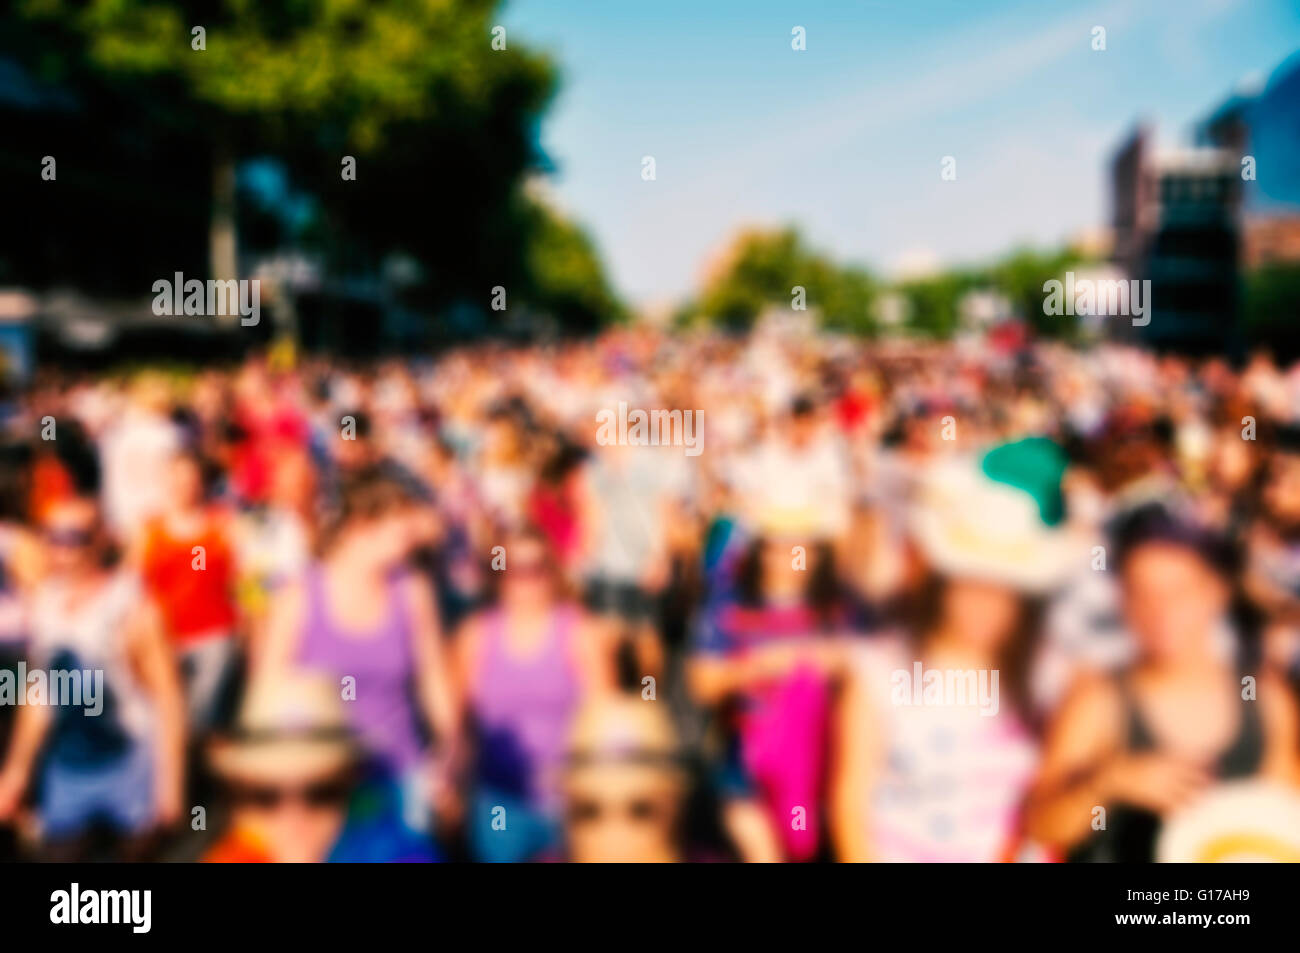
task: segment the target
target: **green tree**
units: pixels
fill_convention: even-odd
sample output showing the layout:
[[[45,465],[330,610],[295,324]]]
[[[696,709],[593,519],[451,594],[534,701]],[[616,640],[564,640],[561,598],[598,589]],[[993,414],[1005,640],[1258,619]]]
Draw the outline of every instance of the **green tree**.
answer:
[[[1051,279],[1061,279],[1066,271],[1091,262],[1072,249],[1065,248],[1051,251],[1019,249],[1001,259],[987,270],[989,281],[1010,301],[1013,313],[1023,319],[1040,334],[1052,337],[1072,337],[1077,331],[1077,323],[1043,313],[1043,303],[1045,298],[1044,283]]]
[[[523,212],[525,233],[525,283],[523,289],[524,300],[546,313],[563,317],[562,323],[571,330],[591,331],[608,322],[626,319],[626,312],[608,282],[594,245],[584,230],[538,200],[529,199]]]
[[[1300,356],[1300,326],[1296,323],[1300,315],[1300,266],[1292,264],[1274,264],[1262,267],[1246,275],[1243,284],[1242,321],[1247,341],[1253,345],[1264,345],[1274,348],[1283,359]]]
[[[39,79],[83,92],[109,91],[118,113],[85,118],[107,127],[135,109],[206,156],[209,172],[196,189],[207,198],[212,277],[230,276],[235,267],[236,164],[243,158],[270,155],[285,165],[295,186],[317,197],[320,223],[308,232],[324,238],[327,263],[334,274],[372,271],[393,252],[411,256],[422,264],[424,305],[469,301],[486,306],[491,286],[507,283],[531,291],[556,290],[557,260],[575,263],[576,236],[540,218],[522,192],[524,174],[545,164],[535,139],[540,118],[556,87],[555,69],[548,60],[509,36],[505,50],[491,48],[497,0],[297,0],[275,4],[257,0],[22,0],[0,17],[0,51],[16,58]],[[537,251],[528,230],[545,227],[562,245],[553,253]],[[340,173],[344,155],[356,158],[356,180],[344,181]],[[593,309],[571,290],[562,300]],[[160,153],[151,162],[172,161]]]
[[[960,272],[944,272],[933,275],[901,282],[896,289],[907,303],[908,328],[925,335],[946,338],[952,335],[959,327],[961,298],[968,292],[979,286],[979,279],[971,274]]]
[[[807,247],[795,228],[743,233],[727,253],[724,265],[708,284],[692,310],[696,318],[705,318],[730,329],[747,330],[762,311],[769,307],[790,308],[796,287],[804,288],[805,307],[818,313],[823,326],[858,333],[869,333],[874,330],[872,314],[876,285],[870,274],[861,268],[841,266]]]

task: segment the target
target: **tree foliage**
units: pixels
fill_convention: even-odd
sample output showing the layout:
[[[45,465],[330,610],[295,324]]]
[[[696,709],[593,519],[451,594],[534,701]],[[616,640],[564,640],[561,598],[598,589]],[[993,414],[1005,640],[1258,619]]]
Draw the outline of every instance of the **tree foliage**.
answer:
[[[48,190],[31,198],[37,222],[57,223],[61,230],[14,254],[9,272],[77,281],[79,269],[90,291],[133,288],[150,275],[203,266],[191,247],[206,240],[205,217],[213,207],[213,165],[270,156],[283,166],[293,188],[310,196],[314,221],[300,231],[334,276],[375,274],[395,254],[420,262],[421,283],[409,292],[413,304],[432,311],[450,305],[487,309],[493,285],[517,289],[510,301],[558,310],[561,323],[605,320],[617,307],[590,242],[577,229],[560,223],[523,190],[526,176],[548,165],[537,143],[537,128],[558,83],[554,64],[511,35],[504,50],[492,49],[495,0],[21,0],[0,15],[0,56],[18,62],[38,83],[70,92],[77,102],[73,117],[24,116],[28,142],[60,142],[60,179],[71,184],[61,195]],[[0,146],[0,164],[23,168],[39,159]],[[81,244],[63,238],[71,221],[81,221],[95,237]],[[356,158],[356,179],[345,182],[340,173],[343,156]],[[202,207],[173,213],[182,202]],[[192,30],[203,27],[201,50]]]

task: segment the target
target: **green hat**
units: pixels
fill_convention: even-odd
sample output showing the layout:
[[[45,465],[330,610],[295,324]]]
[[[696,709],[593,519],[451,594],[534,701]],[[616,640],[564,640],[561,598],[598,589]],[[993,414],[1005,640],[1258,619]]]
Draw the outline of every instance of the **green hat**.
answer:
[[[912,534],[930,565],[936,570],[952,577],[985,579],[1031,593],[1043,593],[1060,585],[1081,562],[1082,549],[1063,526],[1064,506],[1061,481],[1067,463],[1063,454],[1049,439],[1032,438],[996,447],[978,459],[963,455],[940,462],[923,477],[908,519]]]
[[[1035,499],[1042,521],[1049,526],[1057,526],[1064,518],[1065,503],[1062,488],[1062,481],[1068,462],[1063,452],[1053,441],[1042,437],[1033,437],[999,446],[987,452],[981,463],[982,472],[991,479],[1023,490]]]

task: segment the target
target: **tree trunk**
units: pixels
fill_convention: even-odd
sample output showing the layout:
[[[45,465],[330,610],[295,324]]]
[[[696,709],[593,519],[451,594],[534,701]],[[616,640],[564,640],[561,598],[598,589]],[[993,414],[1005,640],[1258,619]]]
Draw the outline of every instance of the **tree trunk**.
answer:
[[[209,241],[210,269],[210,279],[226,281],[238,278],[236,228],[235,214],[236,204],[236,180],[234,159],[229,149],[222,143],[218,143],[214,152],[213,167],[213,186]],[[217,323],[224,324],[237,322],[240,316],[236,314],[216,317]]]

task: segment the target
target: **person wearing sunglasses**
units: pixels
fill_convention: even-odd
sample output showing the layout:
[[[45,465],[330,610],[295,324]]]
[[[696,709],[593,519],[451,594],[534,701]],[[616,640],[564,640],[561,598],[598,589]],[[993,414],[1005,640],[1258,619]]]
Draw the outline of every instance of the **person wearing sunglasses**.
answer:
[[[159,613],[143,595],[135,575],[107,564],[97,503],[90,499],[72,499],[52,506],[43,525],[50,573],[34,594],[31,615],[32,643],[28,661],[30,669],[103,673],[99,698],[76,705],[30,704],[21,707],[4,767],[0,772],[0,823],[14,818],[28,785],[40,763],[39,821],[47,859],[72,860],[98,856],[96,830],[107,828],[111,855],[131,860],[148,852],[153,828],[168,826],[179,818],[183,802],[184,705],[178,670],[164,639]]]
[[[504,559],[488,572],[494,591],[491,606],[467,619],[457,636],[457,676],[474,745],[467,838],[475,859],[493,862],[521,862],[555,847],[559,832],[558,775],[573,714],[583,702],[613,688],[615,679],[613,643],[606,626],[568,599],[546,536],[533,526],[503,534]]]
[[[585,706],[575,718],[563,778],[565,859],[574,862],[615,863],[660,863],[703,859],[689,855],[682,839],[688,777],[671,720],[663,707],[634,695],[608,696]]]
[[[409,831],[400,818],[400,802],[392,788],[364,770],[364,753],[336,686],[328,676],[297,670],[256,679],[249,687],[232,732],[216,739],[210,747],[210,764],[225,788],[230,811],[228,828],[203,859],[215,863],[284,862],[428,862],[436,859],[426,839]]]
[[[457,734],[455,704],[431,587],[407,569],[413,542],[411,496],[394,479],[373,468],[350,476],[342,485],[340,508],[322,534],[320,558],[301,577],[278,592],[270,611],[263,650],[254,660],[254,673],[306,668],[328,674],[348,692],[347,711],[370,757],[401,790],[406,823],[415,831],[429,831]]]

